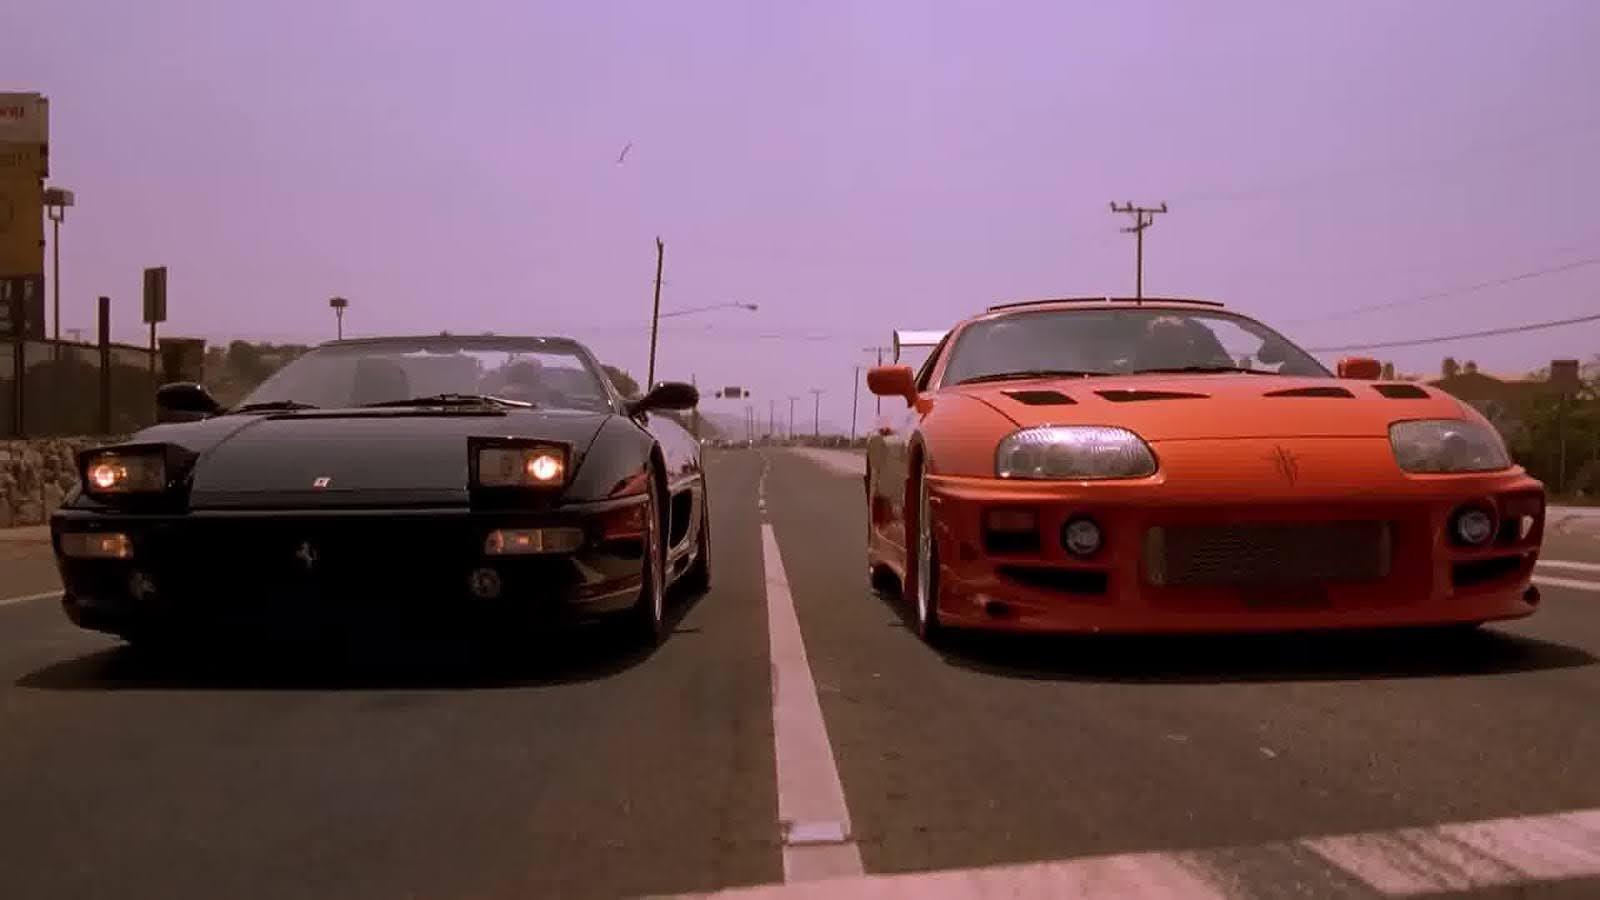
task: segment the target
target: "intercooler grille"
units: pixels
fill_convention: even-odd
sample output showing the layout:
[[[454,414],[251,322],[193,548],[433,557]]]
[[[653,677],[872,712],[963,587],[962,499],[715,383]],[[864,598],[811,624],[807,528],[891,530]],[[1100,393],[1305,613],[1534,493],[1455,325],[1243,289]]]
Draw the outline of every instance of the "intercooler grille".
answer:
[[[1152,526],[1145,534],[1143,558],[1146,581],[1155,586],[1218,586],[1302,582],[1362,582],[1382,579],[1388,574],[1391,562],[1391,536],[1389,524],[1381,522],[1347,522],[1315,524],[1271,524],[1180,526]]]

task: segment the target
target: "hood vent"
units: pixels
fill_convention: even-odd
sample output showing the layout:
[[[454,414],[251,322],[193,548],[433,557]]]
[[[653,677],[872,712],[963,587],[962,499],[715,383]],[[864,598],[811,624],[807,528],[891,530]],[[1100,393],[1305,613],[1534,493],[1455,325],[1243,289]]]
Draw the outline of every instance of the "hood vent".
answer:
[[[1264,396],[1276,398],[1284,397],[1293,398],[1354,398],[1354,394],[1342,387],[1334,386],[1314,386],[1310,387],[1292,388],[1269,392]]]
[[[1075,401],[1066,395],[1054,390],[1042,389],[1028,390],[1027,389],[1002,391],[1002,393],[1016,402],[1032,406],[1067,405],[1075,405]]]
[[[1383,396],[1392,399],[1426,399],[1430,397],[1427,391],[1413,384],[1399,383],[1395,384],[1383,384],[1375,385],[1374,389]]]
[[[1205,399],[1207,395],[1175,391],[1146,389],[1112,389],[1095,392],[1101,397],[1112,402],[1132,402],[1156,400]]]

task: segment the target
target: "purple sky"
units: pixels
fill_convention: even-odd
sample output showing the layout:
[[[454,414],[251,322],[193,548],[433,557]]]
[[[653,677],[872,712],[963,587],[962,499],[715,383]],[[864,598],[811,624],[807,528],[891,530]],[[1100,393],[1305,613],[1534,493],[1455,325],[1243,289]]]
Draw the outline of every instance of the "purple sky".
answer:
[[[655,235],[667,240],[665,309],[744,300],[762,308],[689,317],[664,326],[657,375],[752,387],[756,404],[824,387],[823,419],[848,424],[852,368],[895,327],[940,328],[990,302],[1054,295],[1132,293],[1133,246],[1108,201],[1172,204],[1147,235],[1146,292],[1221,298],[1311,346],[1427,335],[1574,316],[1600,308],[1600,264],[1509,286],[1324,322],[1306,319],[1600,255],[1600,2],[1327,2],[1315,13],[1301,3],[474,3],[53,0],[15,6],[0,37],[4,90],[40,90],[52,99],[54,181],[79,192],[63,243],[65,325],[90,328],[95,294],[113,295],[118,338],[138,341],[140,267],[170,266],[172,334],[304,341],[331,338],[330,294],[351,298],[348,333],[482,331],[573,334],[643,378]],[[1445,352],[1503,372],[1600,352],[1600,323],[1546,332],[1379,353],[1409,371],[1434,371]]]

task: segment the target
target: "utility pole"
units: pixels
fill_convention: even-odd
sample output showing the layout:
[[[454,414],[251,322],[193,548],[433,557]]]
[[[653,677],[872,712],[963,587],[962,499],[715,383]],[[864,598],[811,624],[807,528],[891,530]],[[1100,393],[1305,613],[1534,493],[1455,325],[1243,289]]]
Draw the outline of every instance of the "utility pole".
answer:
[[[651,331],[651,337],[647,381],[643,388],[647,394],[655,383],[654,377],[660,308],[660,299],[663,267],[664,261],[664,244],[658,235],[656,239],[657,255],[657,266],[654,284],[654,298]]]
[[[814,389],[809,390],[814,396],[815,403],[814,408],[814,440],[820,442],[820,396],[825,392],[821,389]]]
[[[860,373],[861,367],[858,363],[854,368],[854,374],[852,388],[852,408],[851,429],[850,436],[852,444],[856,440],[857,434],[857,410],[859,398],[860,378]]]
[[[870,353],[876,353],[877,359],[876,366],[882,366],[885,347],[880,346],[874,347],[863,348],[863,352]],[[881,416],[882,410],[881,411],[882,397],[875,397],[875,414]]]
[[[1119,229],[1124,233],[1133,233],[1136,237],[1136,299],[1142,299],[1142,243],[1144,231],[1153,224],[1153,214],[1169,212],[1165,201],[1157,208],[1135,207],[1129,202],[1120,207],[1113,201],[1109,207],[1113,213],[1125,213],[1135,216],[1135,226]]]
[[[793,395],[788,395],[789,405],[789,422],[788,435],[790,439],[794,439],[794,406],[797,396]]]
[[[769,398],[769,424],[768,433],[769,437],[775,436],[775,415],[776,403],[775,398]]]

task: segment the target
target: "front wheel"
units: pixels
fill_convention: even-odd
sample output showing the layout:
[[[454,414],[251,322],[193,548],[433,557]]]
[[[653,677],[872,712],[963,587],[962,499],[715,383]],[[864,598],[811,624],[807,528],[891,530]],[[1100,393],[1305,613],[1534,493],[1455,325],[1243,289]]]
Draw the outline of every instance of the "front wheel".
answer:
[[[916,499],[915,540],[911,542],[913,559],[907,567],[910,574],[910,598],[916,618],[917,633],[929,644],[938,644],[945,634],[938,610],[939,572],[937,542],[934,537],[930,497],[924,468],[916,473]]]
[[[641,644],[652,646],[659,644],[665,633],[665,566],[664,537],[661,525],[661,511],[662,507],[660,482],[652,468],[649,473],[647,497],[644,514],[641,583],[637,599],[627,614],[630,631]]]

